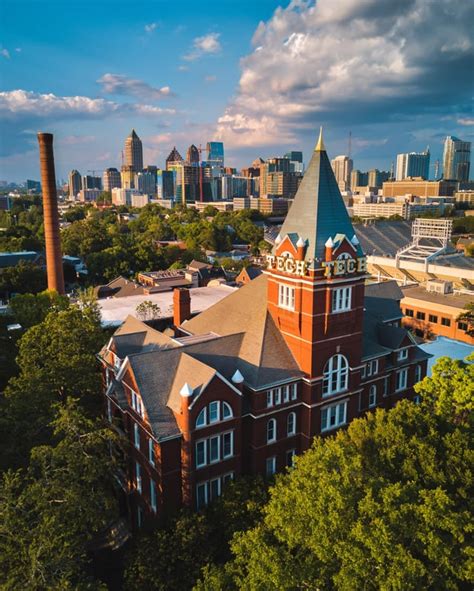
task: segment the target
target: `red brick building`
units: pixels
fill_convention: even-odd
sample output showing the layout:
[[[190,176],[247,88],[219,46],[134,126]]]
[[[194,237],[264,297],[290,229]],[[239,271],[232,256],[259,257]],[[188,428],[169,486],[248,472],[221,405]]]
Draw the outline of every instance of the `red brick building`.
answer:
[[[412,385],[425,376],[427,356],[400,325],[399,299],[385,287],[371,287],[365,295],[366,259],[357,240],[320,138],[291,210],[284,223],[266,272],[196,317],[185,321],[187,302],[176,292],[180,320],[174,336],[157,332],[130,316],[102,351],[108,416],[130,439],[122,482],[134,524],[152,519],[186,504],[198,509],[220,495],[228,480],[244,473],[270,475],[291,465],[293,456],[308,449],[315,436],[329,434],[375,407],[389,408],[401,398],[414,396]]]

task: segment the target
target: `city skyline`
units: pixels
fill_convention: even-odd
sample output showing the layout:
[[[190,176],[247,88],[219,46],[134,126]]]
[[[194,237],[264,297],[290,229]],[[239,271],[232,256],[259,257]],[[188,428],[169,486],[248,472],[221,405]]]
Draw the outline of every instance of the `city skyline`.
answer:
[[[40,177],[35,148],[35,131],[52,131],[57,139],[57,178],[67,178],[70,169],[89,170],[119,166],[124,139],[134,127],[144,144],[144,164],[162,165],[173,144],[183,153],[191,144],[203,145],[212,140],[224,141],[227,165],[242,168],[259,156],[266,158],[301,149],[307,162],[317,129],[322,123],[332,157],[348,152],[348,137],[351,130],[354,169],[388,169],[398,153],[417,152],[430,144],[432,177],[434,163],[442,158],[444,138],[450,134],[472,142],[474,121],[469,103],[471,89],[467,70],[473,58],[473,46],[468,34],[474,8],[452,0],[443,0],[435,8],[414,0],[377,10],[381,3],[351,1],[337,6],[324,0],[317,3],[280,3],[268,0],[254,5],[250,3],[197,5],[185,1],[178,15],[162,3],[141,2],[132,12],[125,2],[100,3],[90,12],[86,2],[69,3],[67,12],[54,2],[5,2],[0,43],[0,101],[1,129],[0,178],[17,182]],[[429,47],[424,46],[421,33],[429,25],[433,30]],[[308,80],[308,62],[318,56],[317,64]],[[343,32],[345,43],[337,45],[332,40]],[[53,18],[57,28],[47,26]]]

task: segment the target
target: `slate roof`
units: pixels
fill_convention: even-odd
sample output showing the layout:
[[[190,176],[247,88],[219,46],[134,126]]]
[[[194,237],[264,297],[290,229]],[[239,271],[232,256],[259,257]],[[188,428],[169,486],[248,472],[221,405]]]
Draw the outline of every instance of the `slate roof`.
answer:
[[[325,241],[339,233],[345,234],[350,241],[354,234],[354,230],[348,213],[340,192],[326,151],[321,136],[295,196],[294,201],[282,226],[280,233],[282,238],[288,234],[296,233],[300,237],[307,241],[306,259],[323,258],[325,251]],[[362,252],[359,245],[358,250],[360,256]]]
[[[109,297],[126,297],[132,295],[143,295],[145,292],[145,288],[141,285],[132,280],[127,279],[121,276],[119,276],[108,283],[108,284],[100,286],[94,288],[94,292],[97,298],[101,299]]]
[[[43,258],[44,258],[42,254],[34,251],[19,251],[17,252],[4,252],[0,253],[0,268],[5,268],[15,266],[21,261],[31,263],[35,263],[40,259],[43,263]]]

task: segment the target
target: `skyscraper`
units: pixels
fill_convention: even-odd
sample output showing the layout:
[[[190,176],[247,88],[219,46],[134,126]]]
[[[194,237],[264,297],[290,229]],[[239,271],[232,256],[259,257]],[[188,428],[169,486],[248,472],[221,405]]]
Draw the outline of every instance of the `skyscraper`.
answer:
[[[82,179],[80,173],[74,169],[69,174],[68,180],[69,188],[69,195],[70,199],[75,199],[82,188]]]
[[[125,165],[133,167],[133,172],[141,172],[143,169],[143,149],[141,140],[133,129],[129,136],[125,139]]]
[[[447,136],[444,144],[443,163],[443,177],[448,180],[469,181],[470,163],[471,142],[463,141],[453,136]]]
[[[348,156],[344,155],[339,155],[331,161],[331,165],[338,184],[340,190],[343,191],[347,190],[350,186],[350,182],[353,165],[353,161]]]
[[[193,164],[199,163],[200,159],[199,151],[197,147],[193,144],[187,149],[186,161],[189,163],[195,163]]]
[[[396,177],[397,181],[410,177],[420,177],[425,180],[429,179],[429,174],[430,152],[428,147],[424,152],[420,153],[410,152],[412,153],[397,154]]]
[[[111,192],[113,188],[121,188],[121,176],[119,171],[115,168],[106,168],[103,173],[103,189],[107,192]]]
[[[207,142],[207,154],[208,152],[207,160],[209,164],[213,165],[224,166],[224,144],[221,142]]]

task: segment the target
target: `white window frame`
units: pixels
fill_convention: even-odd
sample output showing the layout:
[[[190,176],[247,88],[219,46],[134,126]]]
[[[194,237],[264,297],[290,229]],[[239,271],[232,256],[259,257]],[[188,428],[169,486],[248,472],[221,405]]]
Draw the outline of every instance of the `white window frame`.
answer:
[[[349,363],[346,357],[341,354],[336,354],[329,358],[325,366],[323,374],[323,397],[343,392],[348,389],[349,377]]]
[[[142,483],[141,466],[139,462],[135,462],[136,485],[136,490],[140,493],[142,493]]]
[[[421,381],[422,379],[422,369],[421,365],[416,365],[415,370],[415,383],[417,383]]]
[[[208,505],[208,482],[201,482],[196,485],[196,505],[198,510],[199,510]],[[199,493],[200,487],[204,492],[204,500],[203,504],[199,504]]]
[[[149,437],[148,442],[148,455],[149,463],[153,466],[155,466],[155,455],[153,439]]]
[[[220,422],[220,406],[219,401],[213,401],[209,403],[208,408],[208,423],[209,425],[214,424]],[[216,408],[216,418],[212,418],[212,409]]]
[[[321,432],[326,432],[338,428],[343,425],[347,424],[347,399],[345,401],[323,407],[321,410]],[[331,424],[332,416],[333,408],[334,410],[334,422],[335,423]],[[324,413],[326,413],[326,419],[324,419]]]
[[[214,501],[215,500],[221,496],[221,478],[219,477],[215,477],[217,478],[212,478],[209,482],[208,487],[209,485],[209,498],[210,502]],[[213,491],[212,489],[213,483],[217,483],[217,492],[216,496],[213,495]]]
[[[277,424],[276,419],[272,418],[270,418],[267,423],[266,434],[266,440],[267,444],[269,444],[275,442],[277,438]],[[271,438],[269,435],[271,429],[272,434]]]
[[[267,408],[269,408],[273,407],[274,403],[273,392],[273,390],[268,390],[266,394],[267,398],[266,404]]]
[[[369,389],[369,401],[368,405],[370,409],[376,406],[377,402],[377,388],[375,384],[372,384]]]
[[[206,439],[202,439],[195,442],[195,457],[196,455],[195,462],[196,468],[200,468],[206,466],[207,464],[207,441]],[[203,454],[204,461],[200,463],[198,461],[199,456],[198,447],[198,446],[202,444],[204,449]]]
[[[154,481],[155,480],[150,479],[150,505],[153,512],[156,513],[157,511],[157,506],[156,485]]]
[[[139,427],[138,423],[134,422],[134,445],[137,450],[140,450],[140,436]]]
[[[277,405],[281,404],[282,394],[281,389],[282,391],[281,387],[277,387],[274,391],[274,401],[275,405]]]
[[[227,401],[222,401],[222,410],[221,414],[222,416],[222,420],[229,420],[233,418],[233,413],[232,408],[229,403],[225,402]],[[227,412],[228,416],[225,416]]]
[[[222,447],[221,445],[222,453],[222,459],[225,459],[233,457],[234,453],[234,431],[229,431],[222,434]],[[230,453],[226,454],[224,453],[225,447],[224,442],[224,438],[226,435],[230,435]]]
[[[197,429],[205,427],[207,424],[207,407],[204,407],[197,416],[195,424],[195,428]]]
[[[336,288],[332,290],[332,312],[334,313],[345,312],[351,310],[352,294],[352,286],[346,287]]]
[[[400,349],[397,353],[397,361],[402,361],[408,359],[408,348],[402,348],[404,349]]]
[[[217,463],[222,460],[221,459],[221,438],[220,434],[218,435],[214,435],[210,437],[209,438],[208,442],[209,464],[213,464]],[[217,441],[217,457],[213,459],[211,457],[212,447],[211,442],[214,442],[212,441]]]
[[[297,398],[297,390],[298,388],[297,383],[293,383],[290,387],[291,387],[291,400],[296,400]]]
[[[296,434],[296,413],[294,412],[290,412],[287,417],[287,435],[288,437],[293,436]]]
[[[295,287],[286,284],[280,283],[278,285],[278,306],[283,309],[294,311],[295,309]]]
[[[269,477],[273,476],[276,472],[276,456],[272,456],[267,458],[266,459],[266,476]]]
[[[290,398],[290,387],[289,385],[285,385],[283,388],[283,403],[285,403],[289,402]]]
[[[406,390],[408,386],[407,387],[408,381],[408,368],[404,368],[396,372],[396,392],[400,392]]]
[[[234,480],[234,472],[230,472],[225,474],[222,476],[222,487],[226,486],[228,483]]]
[[[383,386],[383,396],[388,396],[390,392],[389,393],[390,387],[390,376],[386,376],[384,377]]]
[[[286,451],[286,464],[288,468],[293,468],[294,466],[294,460],[296,456],[296,449],[291,449]],[[291,458],[291,462],[290,464],[288,460]]]

